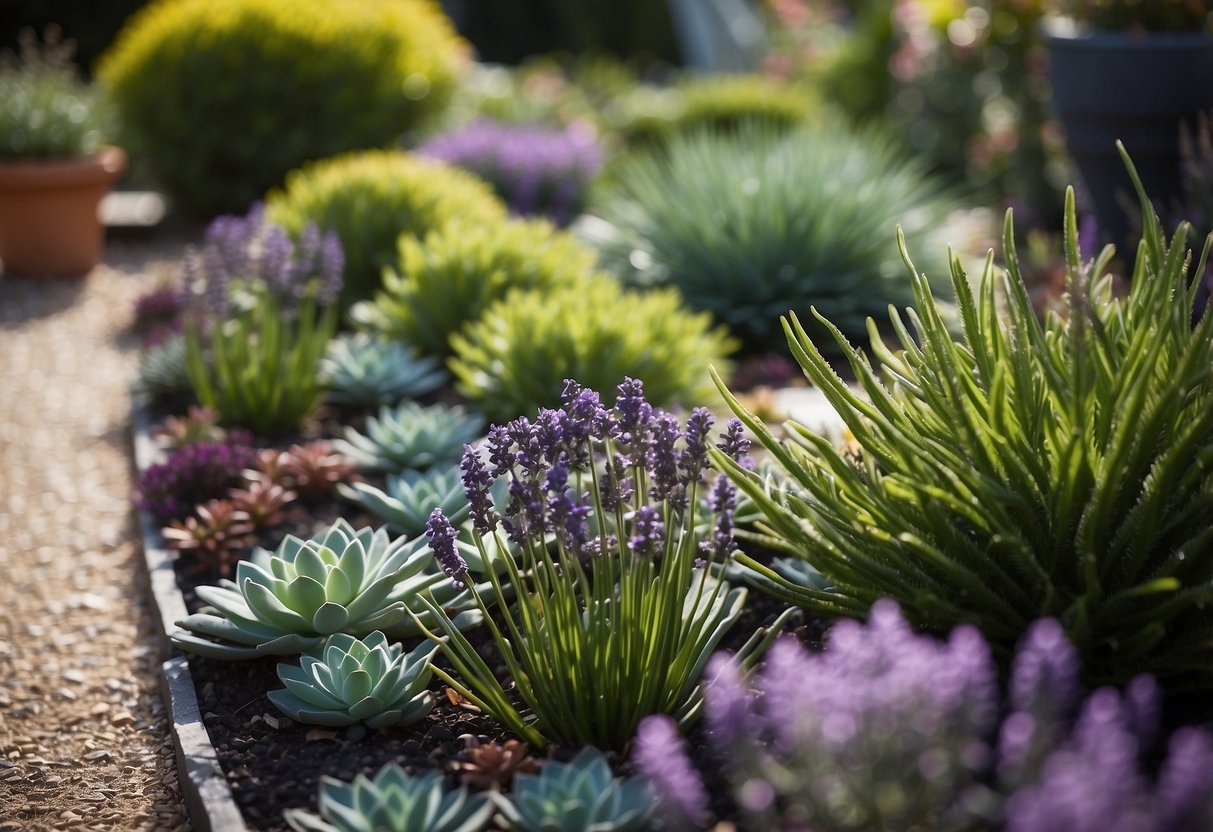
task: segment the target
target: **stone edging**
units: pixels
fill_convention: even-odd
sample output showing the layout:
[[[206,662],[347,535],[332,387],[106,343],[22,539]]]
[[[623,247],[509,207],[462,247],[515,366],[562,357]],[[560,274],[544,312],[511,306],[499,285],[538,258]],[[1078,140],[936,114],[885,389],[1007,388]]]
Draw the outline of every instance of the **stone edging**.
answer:
[[[188,613],[184,598],[177,586],[173,564],[175,557],[166,547],[156,523],[147,510],[137,509],[152,606],[159,625],[160,656],[162,661],[160,689],[169,717],[181,791],[187,814],[195,832],[246,832],[247,827],[236,804],[214,748],[203,724],[196,692],[186,659],[172,645],[168,635],[175,629],[175,623]],[[145,406],[132,395],[132,433],[136,468],[141,473],[162,456],[151,437],[151,422]]]

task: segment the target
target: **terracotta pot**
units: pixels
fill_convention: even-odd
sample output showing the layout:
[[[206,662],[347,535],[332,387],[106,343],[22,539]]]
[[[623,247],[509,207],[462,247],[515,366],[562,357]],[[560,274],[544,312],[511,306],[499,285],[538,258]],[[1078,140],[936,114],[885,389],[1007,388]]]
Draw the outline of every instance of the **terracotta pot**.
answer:
[[[126,155],[120,148],[107,146],[93,156],[75,159],[0,161],[0,260],[6,273],[42,276],[80,276],[91,270],[99,260],[105,232],[98,215],[100,202],[125,167]]]

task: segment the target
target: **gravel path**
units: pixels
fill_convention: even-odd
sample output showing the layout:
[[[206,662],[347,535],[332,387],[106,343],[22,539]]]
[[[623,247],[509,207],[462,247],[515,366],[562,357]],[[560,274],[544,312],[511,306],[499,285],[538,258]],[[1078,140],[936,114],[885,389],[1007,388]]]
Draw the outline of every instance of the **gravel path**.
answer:
[[[83,829],[96,830],[187,829],[164,708],[158,690],[159,668],[154,631],[142,575],[140,543],[129,501],[132,474],[128,390],[136,362],[136,343],[124,332],[135,297],[171,273],[182,241],[162,238],[152,242],[111,243],[104,264],[82,280],[24,280],[0,278],[0,825],[0,830]]]

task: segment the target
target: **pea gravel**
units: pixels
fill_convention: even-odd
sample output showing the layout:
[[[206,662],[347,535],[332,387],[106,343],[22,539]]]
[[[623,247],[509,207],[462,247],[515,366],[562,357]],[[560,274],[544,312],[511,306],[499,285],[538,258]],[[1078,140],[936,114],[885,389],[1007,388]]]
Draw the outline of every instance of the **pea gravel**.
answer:
[[[155,624],[149,611],[137,529],[129,499],[132,478],[128,388],[137,360],[136,342],[125,332],[135,297],[173,274],[185,240],[167,234],[153,240],[116,242],[108,247],[104,264],[82,279],[52,280],[0,278],[0,830],[187,830],[168,725],[158,689],[159,669]]]

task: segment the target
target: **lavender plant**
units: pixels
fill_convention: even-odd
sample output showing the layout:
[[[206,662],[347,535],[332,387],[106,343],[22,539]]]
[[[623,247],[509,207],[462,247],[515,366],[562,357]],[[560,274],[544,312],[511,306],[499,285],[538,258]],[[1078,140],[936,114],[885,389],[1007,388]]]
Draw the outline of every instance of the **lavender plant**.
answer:
[[[534,746],[592,744],[601,748],[622,748],[644,715],[665,712],[687,725],[699,714],[699,677],[708,655],[741,613],[745,592],[711,576],[712,567],[726,562],[735,548],[730,532],[733,488],[727,479],[707,480],[707,449],[713,416],[705,409],[693,410],[684,427],[673,415],[653,408],[645,399],[641,382],[629,379],[620,384],[614,408],[605,409],[597,393],[566,381],[562,407],[490,429],[487,462],[473,449],[467,449],[461,466],[478,548],[484,561],[489,547],[505,548],[502,534],[520,549],[517,559],[504,557],[505,577],[489,572],[499,614],[486,620],[522,705],[521,710],[474,647],[448,622],[439,605],[422,597],[423,606],[438,620],[442,650],[454,670],[434,669],[449,685]],[[435,510],[426,528],[431,547],[446,573],[460,585],[468,581],[468,566],[455,547],[456,530],[440,510]],[[694,534],[694,505],[709,498],[718,520],[709,536]],[[744,446],[739,423],[731,422],[720,441],[721,452],[736,456]],[[509,503],[499,518],[489,494],[497,477],[508,477]],[[757,634],[746,650],[748,656],[765,644]],[[518,598],[511,606],[506,585]]]
[[[183,518],[199,504],[211,499],[225,497],[229,489],[242,483],[242,471],[256,464],[256,451],[247,444],[241,434],[237,434],[234,441],[201,441],[184,446],[170,453],[165,462],[149,466],[139,477],[135,486],[137,506],[148,510],[162,524],[170,520]]]
[[[223,423],[244,425],[265,436],[294,430],[318,404],[323,393],[317,369],[336,327],[335,302],[340,291],[344,257],[339,240],[333,232],[322,236],[314,224],[305,227],[297,246],[282,228],[266,222],[260,205],[246,217],[220,216],[208,226],[203,250],[186,253],[186,286],[196,307],[186,334],[186,368],[198,401],[218,412]]]
[[[584,209],[589,185],[603,166],[603,154],[592,135],[571,128],[560,130],[538,125],[510,125],[487,119],[476,119],[456,131],[433,138],[417,149],[419,155],[435,158],[472,172],[487,180],[513,213],[524,216],[543,215],[560,225],[566,225]]]
[[[1142,671],[1155,673],[1167,685],[1213,686],[1213,655],[1208,607],[1213,598],[1213,315],[1207,310],[1194,328],[1191,319],[1198,286],[1190,283],[1186,223],[1169,240],[1139,183],[1144,229],[1128,298],[1117,298],[1102,273],[1113,252],[1085,262],[1079,250],[1073,192],[1068,193],[1066,211],[1068,315],[1037,320],[1020,274],[1009,213],[1005,228],[1006,271],[996,277],[991,253],[975,295],[957,262],[951,276],[965,335],[952,337],[925,278],[916,273],[903,246],[916,297],[912,336],[897,311],[890,315],[901,345],[896,352],[871,328],[871,350],[881,373],[819,313],[865,393],[861,398],[839,378],[794,316],[783,323],[792,353],[842,417],[855,440],[859,457],[840,454],[829,441],[793,424],[789,438],[782,441],[732,401],[732,405],[790,477],[796,490],[780,500],[765,493],[756,477],[722,458],[720,462],[763,511],[769,534],[825,577],[825,587],[802,585],[742,556],[737,559],[766,590],[822,615],[861,615],[882,595],[896,598],[914,623],[942,631],[960,622],[975,623],[1004,657],[1033,620],[1047,614],[1059,618],[1084,658],[1084,671],[1092,681],[1122,682]],[[1195,268],[1203,274],[1210,241]]]
[[[834,625],[823,653],[810,653],[790,638],[776,643],[753,687],[732,657],[718,653],[707,666],[704,717],[710,746],[725,762],[726,775],[746,830],[809,828],[826,832],[879,829],[1002,829],[1015,831],[1164,832],[1203,828],[1213,819],[1213,782],[1199,773],[1213,763],[1213,737],[1200,729],[1183,729],[1171,739],[1170,752],[1152,783],[1141,765],[1157,723],[1159,689],[1149,676],[1136,677],[1123,694],[1106,687],[1088,697],[1072,730],[1069,725],[1080,696],[1078,655],[1055,619],[1040,619],[1025,633],[1012,666],[1008,702],[1003,708],[991,649],[974,627],[958,626],[945,643],[913,632],[893,601],[876,603],[866,626],[850,620]],[[671,829],[702,829],[712,822],[708,795],[672,722],[658,715],[640,724],[632,760],[652,783]]]

